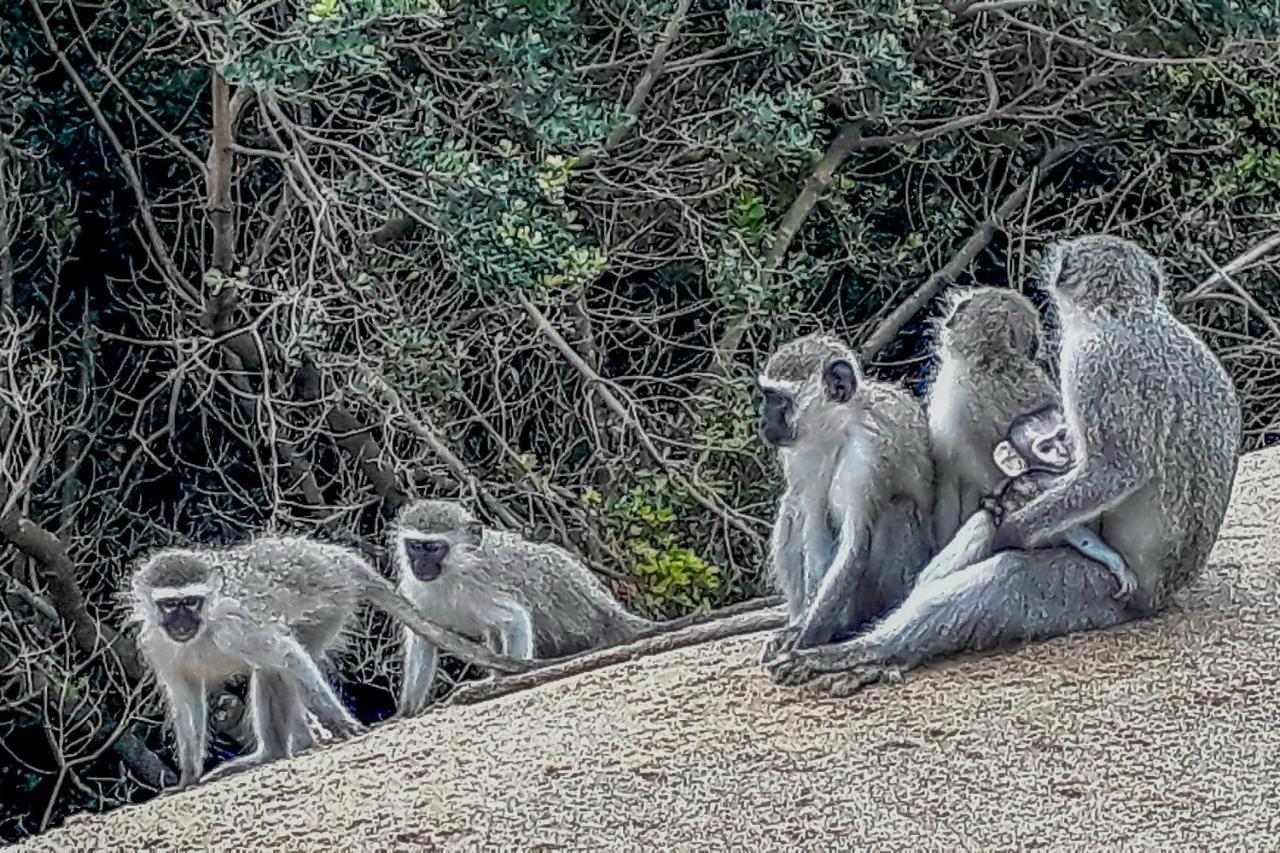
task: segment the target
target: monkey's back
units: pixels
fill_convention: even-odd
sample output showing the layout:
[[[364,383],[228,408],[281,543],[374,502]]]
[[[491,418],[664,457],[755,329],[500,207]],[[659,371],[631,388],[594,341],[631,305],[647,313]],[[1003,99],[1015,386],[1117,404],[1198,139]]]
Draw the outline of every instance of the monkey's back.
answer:
[[[557,657],[627,640],[649,623],[645,620],[628,612],[618,603],[602,580],[568,551],[554,544],[530,541],[515,533],[486,529],[480,552],[506,558],[482,560],[479,565],[494,567],[488,582],[494,587],[526,607],[533,618],[535,650],[538,657]]]
[[[1104,329],[1079,341],[1064,342],[1064,373],[1069,358],[1079,370],[1121,371],[1118,383],[1138,392],[1125,399],[1107,399],[1098,418],[1125,418],[1136,423],[1131,449],[1143,463],[1155,509],[1172,530],[1161,556],[1159,584],[1150,592],[1152,608],[1161,607],[1170,595],[1186,586],[1204,567],[1223,520],[1236,474],[1242,421],[1237,395],[1230,377],[1206,344],[1162,305],[1133,326],[1139,333],[1115,334]],[[1102,536],[1108,538],[1107,518],[1104,514]],[[1074,403],[1069,392],[1064,403]]]
[[[315,655],[331,649],[341,640],[341,629],[360,601],[361,591],[355,580],[357,571],[368,566],[359,555],[345,547],[294,536],[263,536],[226,551],[209,551],[210,558],[224,574],[224,595],[234,598],[248,611],[258,616],[284,623],[308,650]]]
[[[890,499],[902,495],[909,497],[926,513],[931,509],[934,481],[934,469],[931,451],[927,416],[921,403],[905,389],[888,383],[867,381],[864,385],[868,410],[874,415],[870,420],[871,428],[877,431],[878,459],[876,463],[880,471],[876,474],[891,484],[885,496]]]

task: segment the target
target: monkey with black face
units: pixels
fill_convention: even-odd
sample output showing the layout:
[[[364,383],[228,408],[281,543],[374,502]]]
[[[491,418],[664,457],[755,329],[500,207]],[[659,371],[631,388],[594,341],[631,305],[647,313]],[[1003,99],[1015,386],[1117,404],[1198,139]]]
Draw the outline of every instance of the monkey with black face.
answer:
[[[765,661],[789,647],[819,645],[850,634],[903,599],[932,550],[933,472],[925,414],[906,391],[864,378],[849,347],[826,335],[809,335],[786,344],[770,357],[758,382],[764,396],[762,439],[778,450],[786,481],[770,543],[771,570],[789,606],[790,626],[765,646]]]
[[[736,607],[657,623],[627,612],[603,583],[586,565],[555,544],[531,542],[518,534],[485,527],[460,502],[444,500],[418,500],[401,508],[391,533],[391,546],[399,572],[399,591],[429,620],[460,634],[477,639],[495,651],[517,659],[546,661],[656,636],[669,635],[671,648],[740,633],[738,625],[759,630],[781,624],[781,615],[753,614],[740,624],[721,618]],[[438,662],[438,645],[407,630],[404,634],[404,677],[398,709],[407,716],[420,712],[429,700]]]
[[[1039,316],[1030,299],[1006,288],[977,287],[957,289],[950,295],[948,307],[938,327],[938,369],[930,387],[927,404],[931,447],[935,459],[936,497],[933,522],[937,547],[945,547],[963,522],[974,514],[982,497],[991,494],[1004,477],[993,461],[992,449],[1003,438],[1008,424],[1018,415],[1058,401],[1058,393],[1037,356],[1042,337]]]
[[[360,601],[367,600],[456,654],[507,672],[523,672],[528,665],[492,654],[488,650],[430,624],[353,550],[298,537],[263,537],[241,546],[225,550],[162,549],[146,558],[132,576],[133,620],[141,623],[139,647],[163,688],[176,734],[181,788],[196,783],[202,773],[206,744],[207,693],[210,688],[237,674],[249,672],[253,723],[257,744],[254,752],[217,768],[220,773],[293,755],[315,742],[306,716],[309,711],[333,736],[344,737],[363,729],[342,704],[320,670],[325,657],[337,646]]]
[[[1159,264],[1137,245],[1115,237],[1091,235],[1054,247],[1049,254],[1046,277],[1062,326],[1060,362],[1062,405],[1080,460],[1027,505],[1006,517],[992,540],[995,556],[918,586],[897,610],[852,641],[814,649],[796,649],[772,663],[773,680],[786,684],[812,683],[845,694],[939,656],[1105,627],[1156,613],[1203,568],[1220,529],[1237,469],[1241,422],[1238,400],[1230,378],[1205,344],[1173,316],[1163,299]],[[1066,530],[1091,523],[1137,577],[1136,589],[1122,602],[1113,596],[1110,573],[1072,548],[1044,547]]]
[[[1049,405],[1020,416],[1010,425],[1007,438],[996,446],[993,454],[996,464],[1008,478],[993,494],[982,499],[980,507],[920,575],[919,583],[928,583],[990,556],[996,530],[1007,514],[1015,512],[1040,495],[1053,479],[1067,473],[1077,460],[1074,443],[1060,406]],[[1082,554],[1106,566],[1118,583],[1117,599],[1127,597],[1136,587],[1137,580],[1120,555],[1087,526],[1081,525],[1064,531],[1059,538]]]

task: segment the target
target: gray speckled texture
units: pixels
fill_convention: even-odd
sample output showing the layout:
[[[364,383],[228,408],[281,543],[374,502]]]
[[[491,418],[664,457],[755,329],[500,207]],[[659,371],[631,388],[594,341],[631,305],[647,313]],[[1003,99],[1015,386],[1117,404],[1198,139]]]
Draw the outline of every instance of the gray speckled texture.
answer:
[[[1175,609],[1158,619],[1095,634],[1064,638],[1009,653],[961,659],[911,673],[904,684],[837,701],[773,687],[753,660],[760,637],[724,642],[625,664],[475,707],[463,707],[384,725],[350,742],[102,817],[84,816],[27,844],[25,849],[682,849],[829,849],[883,845],[895,848],[1077,848],[1083,845],[1158,847],[1275,847],[1280,838],[1280,450],[1244,458],[1232,507],[1210,567]]]

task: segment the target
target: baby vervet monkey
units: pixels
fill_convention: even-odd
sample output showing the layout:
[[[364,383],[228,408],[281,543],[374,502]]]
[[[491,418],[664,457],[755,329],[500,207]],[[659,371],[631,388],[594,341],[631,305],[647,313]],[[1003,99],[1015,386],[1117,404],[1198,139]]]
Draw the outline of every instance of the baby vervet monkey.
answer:
[[[997,523],[1003,520],[1004,515],[1018,510],[1040,495],[1054,479],[1068,472],[1078,459],[1074,442],[1061,407],[1057,405],[1048,405],[1018,417],[1010,425],[1007,438],[996,446],[992,456],[998,467],[1011,478],[999,493]],[[1137,577],[1127,566],[1120,554],[1104,542],[1094,530],[1081,525],[1063,532],[1060,539],[1084,555],[1107,567],[1120,585],[1116,598],[1126,598],[1137,586]]]
[[[993,494],[982,499],[979,510],[970,517],[948,545],[921,574],[922,582],[936,579],[990,556],[994,534],[1006,515],[1017,511],[1040,495],[1058,477],[1068,472],[1077,461],[1075,444],[1061,407],[1052,403],[1019,416],[1009,426],[1006,437],[995,446],[992,456],[996,465],[1008,479]],[[1105,566],[1120,585],[1115,598],[1127,598],[1137,586],[1137,579],[1118,552],[1105,543],[1097,533],[1083,524],[1064,531],[1060,536],[1061,543],[1070,546],[1085,556]]]

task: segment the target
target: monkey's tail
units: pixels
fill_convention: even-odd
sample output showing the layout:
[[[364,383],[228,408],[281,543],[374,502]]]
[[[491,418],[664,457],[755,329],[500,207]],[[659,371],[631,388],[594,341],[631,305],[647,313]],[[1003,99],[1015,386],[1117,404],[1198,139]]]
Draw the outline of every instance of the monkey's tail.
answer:
[[[376,606],[405,625],[425,640],[449,654],[462,660],[480,665],[500,673],[511,674],[528,672],[538,665],[535,661],[520,660],[492,652],[488,648],[425,619],[409,601],[399,594],[391,584],[362,561],[358,572],[363,578],[366,597]]]
[[[717,640],[785,627],[788,615],[784,607],[770,607],[759,602],[748,602],[705,614],[697,614],[697,621],[687,622],[681,627],[655,633],[623,644],[590,651],[577,655],[546,661],[536,669],[521,674],[478,682],[471,682],[456,690],[446,700],[445,704],[473,704],[623,662]]]
[[[743,614],[776,607],[783,603],[782,596],[772,596],[738,603],[704,613],[695,613],[665,621],[637,620],[640,624],[638,631],[628,642],[640,640],[684,630],[691,627],[715,622]]]

